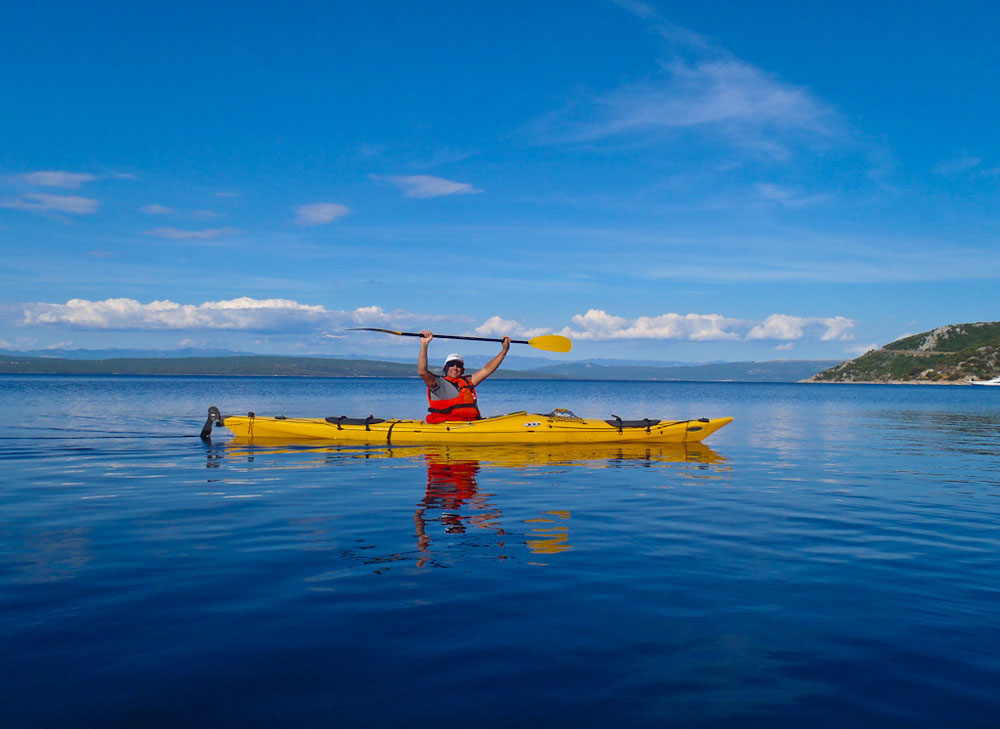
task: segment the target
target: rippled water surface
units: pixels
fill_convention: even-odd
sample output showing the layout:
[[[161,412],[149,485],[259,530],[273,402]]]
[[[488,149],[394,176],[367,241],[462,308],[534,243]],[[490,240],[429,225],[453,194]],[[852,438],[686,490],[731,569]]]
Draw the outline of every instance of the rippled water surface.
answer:
[[[247,726],[496,726],[885,727],[996,726],[1000,697],[1000,388],[497,381],[485,382],[480,393],[487,414],[566,407],[585,417],[736,418],[701,448],[415,448],[247,447],[218,430],[208,444],[197,438],[209,404],[229,413],[419,417],[426,404],[418,379],[0,377],[0,703],[4,727]]]

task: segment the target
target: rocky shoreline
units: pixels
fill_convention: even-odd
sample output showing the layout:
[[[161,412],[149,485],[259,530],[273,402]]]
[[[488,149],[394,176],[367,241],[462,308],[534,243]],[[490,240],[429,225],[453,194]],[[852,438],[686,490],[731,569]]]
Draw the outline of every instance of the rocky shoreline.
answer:
[[[832,384],[836,385],[845,384],[873,384],[906,385],[963,386],[972,386],[968,381],[949,381],[907,380],[869,381],[837,381],[817,380],[810,378],[799,382],[805,384],[819,384],[823,385]]]

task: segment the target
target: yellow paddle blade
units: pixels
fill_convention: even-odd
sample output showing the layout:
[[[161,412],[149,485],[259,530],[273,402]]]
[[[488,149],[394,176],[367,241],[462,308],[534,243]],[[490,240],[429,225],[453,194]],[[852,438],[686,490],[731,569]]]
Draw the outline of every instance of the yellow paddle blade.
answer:
[[[570,351],[572,347],[572,343],[570,339],[559,335],[541,335],[528,340],[529,345],[536,348],[548,351],[565,353]]]

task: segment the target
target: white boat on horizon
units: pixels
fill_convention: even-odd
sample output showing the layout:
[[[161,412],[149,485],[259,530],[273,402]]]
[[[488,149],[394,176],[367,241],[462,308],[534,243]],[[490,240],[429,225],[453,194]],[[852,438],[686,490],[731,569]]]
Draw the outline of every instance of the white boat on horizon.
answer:
[[[1000,386],[1000,377],[996,377],[989,380],[969,380],[968,383],[972,385],[985,385]]]

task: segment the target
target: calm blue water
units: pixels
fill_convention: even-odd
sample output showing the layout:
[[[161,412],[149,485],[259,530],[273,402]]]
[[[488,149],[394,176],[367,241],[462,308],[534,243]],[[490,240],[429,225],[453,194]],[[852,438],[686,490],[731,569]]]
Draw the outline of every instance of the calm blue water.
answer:
[[[680,418],[731,415],[737,419],[698,450],[620,451],[250,448],[233,445],[222,430],[207,445],[196,437],[210,403],[231,414],[420,416],[425,406],[418,380],[4,376],[0,380],[0,723],[5,727],[472,726],[886,727],[997,726],[1000,699],[1000,388],[489,381],[480,390],[486,413],[569,407],[581,416]]]

